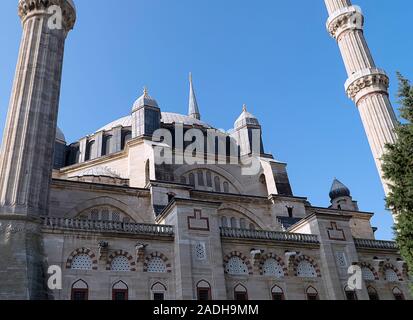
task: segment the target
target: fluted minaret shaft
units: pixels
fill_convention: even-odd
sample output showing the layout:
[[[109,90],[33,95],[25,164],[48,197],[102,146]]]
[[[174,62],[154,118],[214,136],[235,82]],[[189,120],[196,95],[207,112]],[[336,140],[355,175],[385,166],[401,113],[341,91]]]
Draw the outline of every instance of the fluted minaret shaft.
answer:
[[[53,152],[57,120],[64,47],[66,35],[73,26],[75,19],[75,9],[72,2],[67,0],[19,0],[19,13],[22,23],[23,31],[14,82],[2,144],[0,168],[0,213],[31,215],[46,214],[48,203],[49,185],[51,176]]]
[[[386,194],[388,194],[388,187],[386,181],[383,179],[381,159],[385,151],[385,145],[388,143],[394,143],[396,139],[396,135],[394,131],[397,121],[395,114],[390,101],[388,91],[389,83],[389,79],[384,70],[377,68],[364,36],[363,30],[364,24],[364,17],[359,7],[352,5],[350,0],[325,0],[326,6],[330,16],[327,22],[327,29],[331,35],[338,43],[349,78],[345,84],[345,88],[348,95],[356,104],[359,110],[361,117],[368,139]]]

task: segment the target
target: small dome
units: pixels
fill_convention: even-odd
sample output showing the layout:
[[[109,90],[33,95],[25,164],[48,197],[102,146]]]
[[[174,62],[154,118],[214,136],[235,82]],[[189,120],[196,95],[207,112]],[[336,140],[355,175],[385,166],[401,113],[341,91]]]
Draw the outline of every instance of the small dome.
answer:
[[[252,114],[247,111],[247,108],[245,104],[243,107],[243,111],[242,113],[236,121],[234,125],[234,128],[240,128],[246,125],[251,125],[258,126],[260,125],[258,119]]]
[[[95,168],[90,168],[85,170],[75,176],[81,177],[88,176],[106,177],[119,178],[117,179],[121,178],[118,174],[107,167],[93,167]]]
[[[58,126],[56,129],[56,141],[61,143],[65,143],[66,145],[66,140],[64,135],[62,131]]]
[[[336,199],[340,197],[350,197],[351,195],[350,190],[342,183],[339,180],[335,179],[334,180],[329,195],[331,199],[332,200]]]
[[[149,96],[147,88],[144,88],[143,95],[138,98],[134,103],[132,111],[135,111],[140,108],[144,106],[154,107],[159,108],[158,104],[156,100]]]

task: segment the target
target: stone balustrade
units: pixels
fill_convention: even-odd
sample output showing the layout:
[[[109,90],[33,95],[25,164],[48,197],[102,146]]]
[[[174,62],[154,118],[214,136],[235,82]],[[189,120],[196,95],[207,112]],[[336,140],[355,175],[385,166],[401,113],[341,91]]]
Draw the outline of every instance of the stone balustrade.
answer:
[[[173,226],[165,225],[144,224],[116,222],[112,221],[96,221],[80,219],[61,218],[53,217],[43,217],[43,227],[49,229],[77,230],[95,232],[112,232],[132,234],[136,234],[174,237],[174,231]]]
[[[225,227],[221,227],[221,237],[226,238],[246,239],[263,240],[270,240],[284,242],[291,242],[302,243],[317,244],[319,243],[318,238],[316,235],[303,234],[283,232],[268,231],[254,230],[238,229]]]
[[[394,250],[398,250],[398,248],[396,242],[388,241],[384,241],[368,239],[354,239],[355,245],[358,248],[364,248],[381,249]]]

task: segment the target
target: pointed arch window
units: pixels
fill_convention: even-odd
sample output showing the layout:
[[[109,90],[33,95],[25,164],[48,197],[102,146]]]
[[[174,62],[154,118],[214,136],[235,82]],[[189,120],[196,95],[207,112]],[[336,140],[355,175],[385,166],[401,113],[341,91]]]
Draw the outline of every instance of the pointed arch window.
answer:
[[[344,290],[345,292],[346,299],[350,301],[354,301],[358,300],[357,294],[356,291],[351,289],[347,286],[346,286]]]
[[[204,280],[202,280],[198,282],[197,287],[197,296],[199,301],[205,301],[212,300],[211,288],[210,284],[206,281]]]
[[[311,286],[307,288],[306,292],[307,300],[319,300],[319,296],[318,291],[313,287]]]
[[[370,286],[370,287],[367,288],[368,295],[370,300],[375,301],[380,300],[379,296],[376,289]]]
[[[128,300],[128,287],[126,283],[122,281],[119,281],[113,285],[112,290],[112,300],[119,301],[124,301]]]
[[[71,291],[71,300],[80,301],[88,300],[89,296],[89,290],[88,285],[85,281],[81,280],[77,280],[72,286]]]
[[[395,287],[392,291],[394,299],[397,300],[405,300],[405,298],[403,292],[397,287]]]
[[[247,301],[248,299],[248,292],[246,287],[240,284],[238,284],[234,289],[234,300],[239,301]]]
[[[276,285],[276,286],[273,287],[271,291],[272,299],[273,300],[285,300],[284,292],[283,291],[280,287]]]
[[[153,300],[157,301],[161,301],[165,300],[166,293],[167,291],[167,287],[161,283],[160,282],[156,282],[151,288],[152,301]]]

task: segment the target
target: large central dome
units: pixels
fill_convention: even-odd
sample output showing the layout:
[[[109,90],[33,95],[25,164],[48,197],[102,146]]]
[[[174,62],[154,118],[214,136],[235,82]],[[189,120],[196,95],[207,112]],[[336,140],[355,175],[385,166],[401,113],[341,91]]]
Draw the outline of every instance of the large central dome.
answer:
[[[208,124],[200,120],[194,118],[190,116],[175,113],[165,112],[161,112],[161,122],[165,124],[172,124],[177,123],[185,125],[193,126],[195,125],[203,127],[208,129],[213,127]],[[109,131],[116,127],[132,127],[132,117],[133,116],[129,115],[114,121],[108,124],[96,131],[96,132],[105,131]]]

